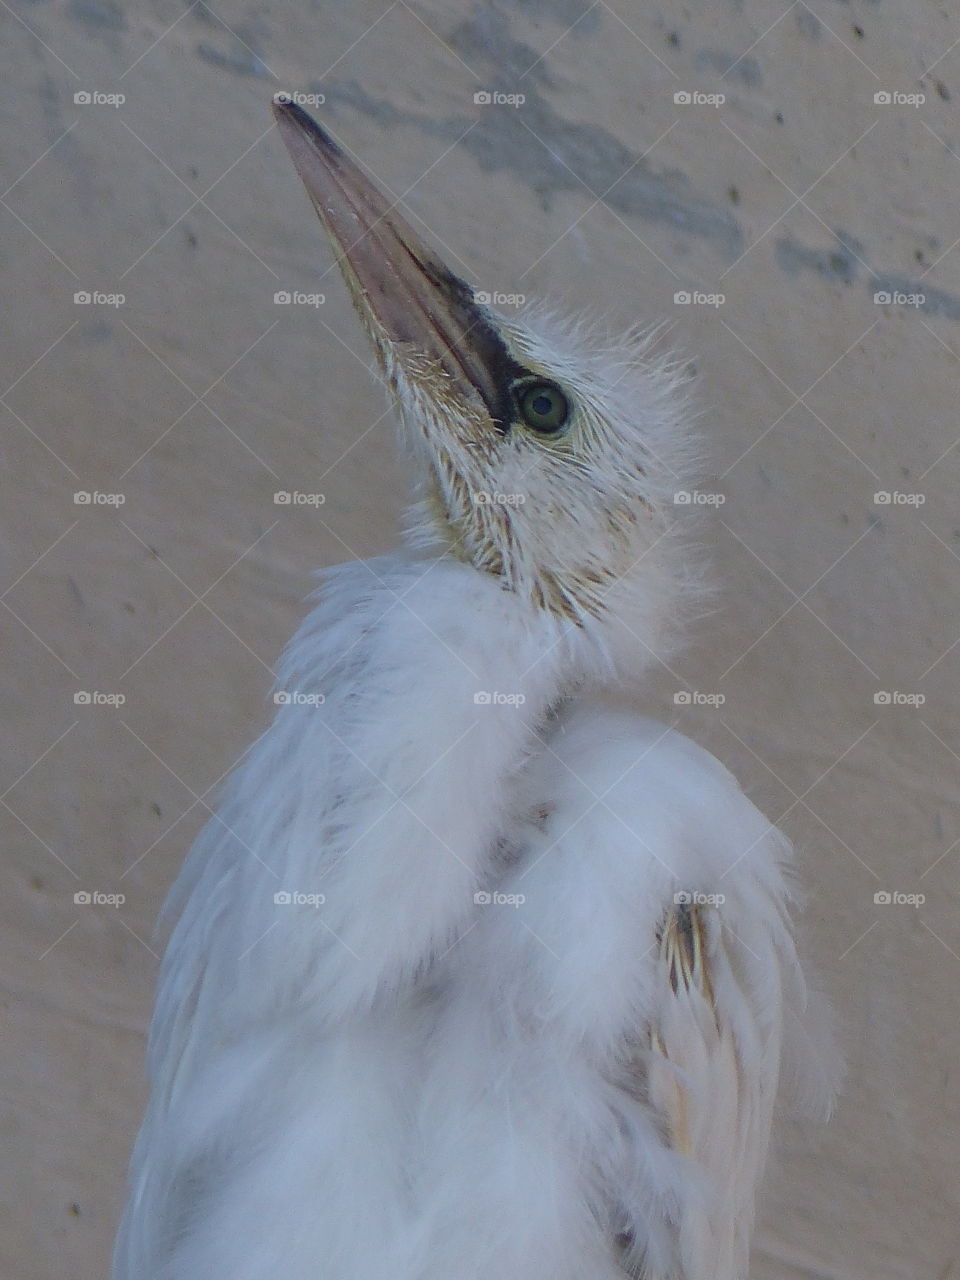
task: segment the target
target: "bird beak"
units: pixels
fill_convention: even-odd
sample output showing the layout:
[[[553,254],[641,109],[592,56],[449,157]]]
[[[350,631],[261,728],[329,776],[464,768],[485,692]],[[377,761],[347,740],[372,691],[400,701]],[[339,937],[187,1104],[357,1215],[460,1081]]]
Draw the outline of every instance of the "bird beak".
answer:
[[[441,370],[447,386],[470,409],[483,415],[502,431],[505,426],[510,382],[517,368],[488,312],[474,300],[473,292],[420,238],[396,208],[316,122],[295,103],[274,102],[274,112],[280,132],[314,206],[337,251],[340,267],[361,316],[388,373],[396,363],[408,377],[422,367],[424,356]]]

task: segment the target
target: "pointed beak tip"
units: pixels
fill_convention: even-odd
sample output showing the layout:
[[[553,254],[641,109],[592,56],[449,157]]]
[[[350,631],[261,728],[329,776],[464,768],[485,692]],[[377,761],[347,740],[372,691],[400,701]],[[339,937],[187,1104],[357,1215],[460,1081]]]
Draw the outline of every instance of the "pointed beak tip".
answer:
[[[283,95],[279,95],[273,99],[271,106],[274,119],[283,132],[291,131],[306,132],[314,122],[300,106]]]
[[[274,119],[283,140],[298,166],[312,153],[317,154],[328,165],[332,162],[339,164],[343,162],[343,151],[327,131],[304,109],[285,94],[281,94],[273,98],[272,107]],[[301,170],[301,175],[309,187],[307,175]]]
[[[431,358],[460,392],[465,403],[486,409],[493,422],[502,420],[500,376],[511,360],[502,340],[469,289],[424,242],[396,207],[399,202],[384,195],[319,124],[285,93],[274,98],[273,111],[280,133],[318,214],[335,248],[359,313],[395,347],[404,347]]]

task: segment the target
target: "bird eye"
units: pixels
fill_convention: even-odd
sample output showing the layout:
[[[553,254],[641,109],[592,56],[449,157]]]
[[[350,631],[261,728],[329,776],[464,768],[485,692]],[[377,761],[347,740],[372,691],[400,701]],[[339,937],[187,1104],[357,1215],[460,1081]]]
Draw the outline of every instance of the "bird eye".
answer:
[[[534,430],[545,435],[551,435],[560,431],[566,423],[569,415],[569,404],[567,399],[557,387],[549,383],[535,382],[524,387],[518,391],[517,401],[520,412],[525,423]]]

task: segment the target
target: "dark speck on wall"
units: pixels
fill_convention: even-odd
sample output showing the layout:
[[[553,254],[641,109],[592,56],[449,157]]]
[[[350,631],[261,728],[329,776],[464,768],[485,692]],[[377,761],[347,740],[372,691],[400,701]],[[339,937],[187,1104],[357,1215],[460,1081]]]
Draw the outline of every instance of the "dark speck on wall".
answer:
[[[669,45],[674,48],[679,49],[681,45],[681,38],[678,32],[672,31],[668,33],[666,38]]]
[[[737,205],[740,203],[740,195],[739,190],[735,185],[731,185],[728,189],[728,196],[732,204]]]
[[[777,123],[782,125],[784,122],[784,117],[782,112],[778,111],[774,114],[774,118]]]
[[[949,101],[951,96],[947,86],[942,81],[938,80],[934,82],[936,91],[938,95],[942,100]]]

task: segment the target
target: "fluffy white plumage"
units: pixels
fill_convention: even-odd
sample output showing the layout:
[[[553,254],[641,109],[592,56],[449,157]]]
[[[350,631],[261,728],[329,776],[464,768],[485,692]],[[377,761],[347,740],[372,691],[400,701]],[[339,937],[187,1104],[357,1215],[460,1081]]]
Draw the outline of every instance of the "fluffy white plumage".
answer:
[[[664,644],[690,591],[665,502],[687,465],[686,409],[674,375],[634,338],[604,350],[548,323],[512,324],[475,309],[511,359],[569,397],[573,422],[559,443],[522,428],[491,430],[486,373],[441,369],[425,336],[426,353],[402,333],[336,214],[345,199],[367,243],[395,233],[424,272],[427,250],[307,117],[288,107],[280,119],[321,215],[343,251],[345,274],[398,392],[422,491],[408,552],[331,570],[283,662],[278,688],[297,693],[242,762],[180,875],[166,911],[176,923],[164,959],[150,1045],[151,1100],[133,1158],[131,1194],[117,1246],[115,1280],[380,1280],[740,1280],[746,1273],[755,1192],[764,1162],[782,1061],[821,1111],[829,1107],[833,1056],[806,994],[791,935],[787,845],[714,758],[667,727],[616,708],[616,687],[633,683]],[[513,509],[471,500],[479,490],[526,495]],[[445,334],[465,304],[444,276]],[[676,894],[723,894],[721,906],[676,902]],[[315,188],[338,171],[338,196]]]

